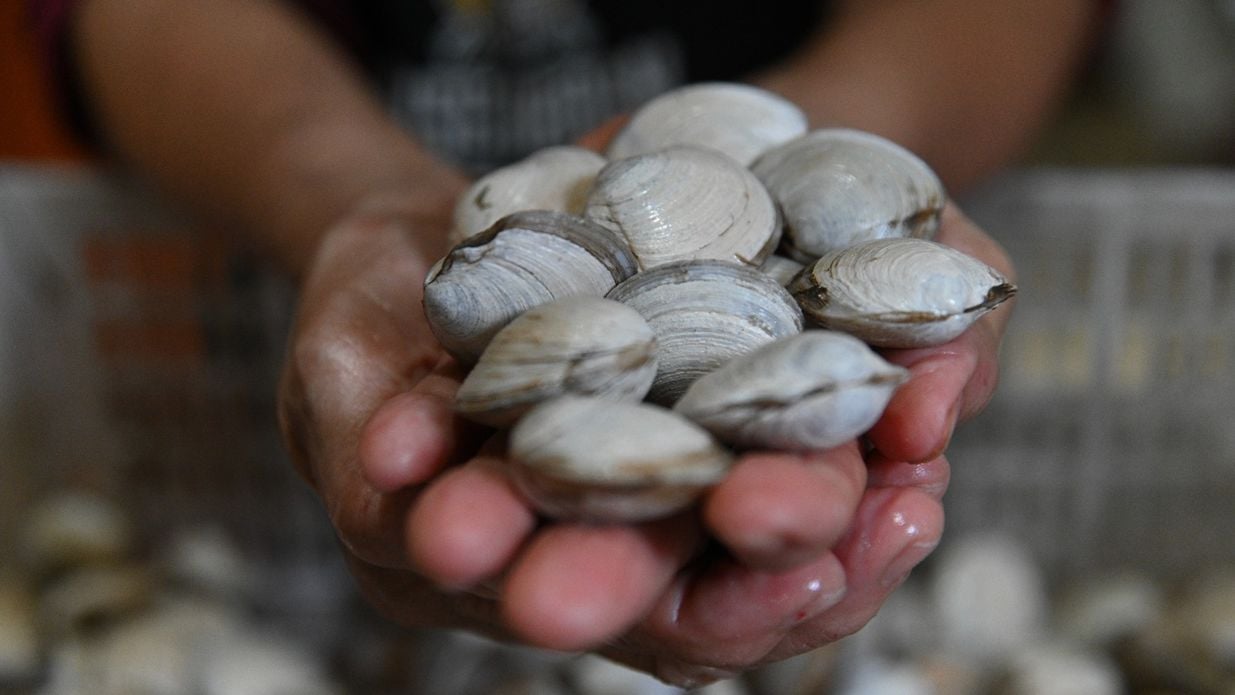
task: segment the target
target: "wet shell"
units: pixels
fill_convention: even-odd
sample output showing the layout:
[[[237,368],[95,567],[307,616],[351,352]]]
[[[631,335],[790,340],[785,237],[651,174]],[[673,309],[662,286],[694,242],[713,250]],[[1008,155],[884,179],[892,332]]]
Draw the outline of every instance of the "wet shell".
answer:
[[[780,231],[779,213],[769,194],[747,169],[715,151],[690,147],[675,147],[611,162],[599,173],[586,205],[584,215],[625,238],[638,259],[641,270],[672,262],[700,258],[724,260],[757,266],[778,244]]]
[[[879,418],[896,388],[908,378],[907,370],[889,363],[855,337],[830,331],[810,330],[769,344],[729,362],[694,382],[673,409],[705,427],[721,440],[738,447],[798,451],[827,449],[844,443],[866,432]]]
[[[620,303],[596,297],[572,297],[529,309],[498,332],[464,381],[456,395],[456,409],[470,419],[496,427],[508,426],[535,404],[568,393],[639,402],[649,390],[656,372],[656,342],[651,328],[637,311]]]
[[[643,105],[614,139],[607,152],[609,158],[618,159],[646,153],[676,145],[689,145],[713,148],[729,156],[742,165],[747,166],[764,151],[807,132],[807,118],[797,106],[776,94],[748,85],[732,83],[703,83],[684,87],[667,92]]]
[[[801,311],[783,287],[757,269],[719,261],[690,261],[671,264],[640,273],[614,288],[608,297],[635,308],[651,325],[658,342],[658,373],[648,397],[654,402],[671,405],[695,379],[737,356],[780,338],[801,332],[803,321]]]
[[[475,363],[494,334],[526,309],[557,299],[582,295],[601,296],[637,270],[634,258],[622,241],[608,231],[580,217],[559,212],[527,211],[507,215],[485,232],[461,243],[429,271],[424,290],[424,309],[431,328],[443,347],[464,364]]]
[[[964,253],[938,243],[919,239],[886,239],[872,241],[827,254],[797,276],[788,288],[807,316],[822,326],[850,333],[870,344],[887,347],[920,347],[944,343],[959,335],[980,316],[1014,295],[1017,289],[994,269]]]
[[[510,213],[527,210],[553,210],[581,214],[589,191],[596,175],[608,160],[590,149],[572,146],[556,146],[540,150],[517,162],[495,170],[479,178],[457,201],[449,241],[454,244],[487,229],[500,218]]]
[[[510,441],[513,481],[535,506],[550,517],[608,521],[636,521],[668,515],[687,507],[707,488],[722,478],[734,459],[705,430],[669,410],[649,404],[624,403],[595,398],[567,396],[536,406],[512,428]]]
[[[847,129],[820,129],[766,152],[750,167],[779,203],[785,222],[784,253],[807,263],[827,252],[872,239],[899,237],[933,238],[946,197],[943,186],[932,170],[917,156],[893,142],[873,134]]]

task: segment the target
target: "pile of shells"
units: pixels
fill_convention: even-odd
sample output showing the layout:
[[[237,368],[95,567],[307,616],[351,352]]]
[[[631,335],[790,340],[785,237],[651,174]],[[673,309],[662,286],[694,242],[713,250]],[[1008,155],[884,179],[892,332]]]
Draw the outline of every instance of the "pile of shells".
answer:
[[[0,571],[0,693],[132,695],[238,695],[266,693],[300,693],[306,695],[335,695],[345,691],[327,668],[324,649],[271,618],[268,592],[261,585],[269,568],[246,559],[221,529],[213,527],[179,529],[166,544],[150,553],[139,547],[139,530],[115,501],[83,490],[61,490],[39,500],[19,531],[16,554]]]
[[[876,135],[845,129],[808,130],[804,114],[782,98],[746,85],[709,83],[669,92],[640,108],[614,140],[606,158],[579,148],[555,147],[482,177],[459,199],[453,233],[457,245],[429,272],[424,289],[425,315],[444,349],[471,369],[457,396],[458,412],[490,427],[511,427],[512,478],[542,513],[556,517],[626,522],[673,514],[724,477],[738,449],[824,450],[857,437],[873,425],[908,372],[885,360],[870,347],[915,347],[945,343],[1016,291],[995,269],[932,240],[947,195],[932,170],[912,153]]]

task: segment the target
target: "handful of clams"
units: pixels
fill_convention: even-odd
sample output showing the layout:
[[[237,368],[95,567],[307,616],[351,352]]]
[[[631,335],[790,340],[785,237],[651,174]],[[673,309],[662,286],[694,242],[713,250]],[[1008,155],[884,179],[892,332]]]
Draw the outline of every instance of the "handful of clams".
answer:
[[[907,373],[867,347],[914,347],[944,343],[1016,292],[993,268],[931,240],[946,197],[937,176],[915,155],[876,135],[845,129],[807,130],[805,115],[780,97],[743,85],[712,83],[683,88],[652,100],[635,114],[605,159],[559,147],[483,176],[460,198],[455,233],[464,238],[428,274],[424,292],[425,315],[444,348],[472,369],[459,390],[457,408],[464,416],[497,427],[511,427],[512,479],[539,511],[553,517],[625,522],[673,514],[725,476],[737,449],[812,450],[830,448],[859,436],[872,426]],[[483,231],[466,230],[481,209],[495,221]],[[545,161],[585,163],[552,176]],[[556,209],[524,209],[530,200]]]

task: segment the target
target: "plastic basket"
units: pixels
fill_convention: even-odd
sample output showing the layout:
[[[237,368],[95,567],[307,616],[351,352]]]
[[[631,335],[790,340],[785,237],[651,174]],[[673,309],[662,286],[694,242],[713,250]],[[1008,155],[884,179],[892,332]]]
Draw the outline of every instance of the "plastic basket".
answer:
[[[1126,565],[1169,578],[1235,558],[1235,425],[1230,421],[1235,401],[1235,173],[1223,171],[1150,171],[1144,172],[1034,171],[1003,179],[966,203],[968,213],[1006,246],[1019,267],[1021,291],[1001,358],[1002,382],[994,400],[981,416],[959,429],[951,453],[953,480],[948,499],[950,534],[996,528],[1024,540],[1051,573],[1070,574]]]
[[[131,516],[146,547],[157,546],[179,530],[207,525],[222,528],[242,552],[260,563],[269,606],[324,609],[331,598],[349,591],[332,532],[311,492],[293,473],[280,446],[274,414],[275,387],[293,302],[293,286],[219,231],[200,226],[133,185],[88,170],[0,167],[0,333],[7,334],[0,360],[0,432],[11,460],[3,474],[5,551],[14,550],[21,516],[42,496],[64,487],[89,489],[111,498]]]

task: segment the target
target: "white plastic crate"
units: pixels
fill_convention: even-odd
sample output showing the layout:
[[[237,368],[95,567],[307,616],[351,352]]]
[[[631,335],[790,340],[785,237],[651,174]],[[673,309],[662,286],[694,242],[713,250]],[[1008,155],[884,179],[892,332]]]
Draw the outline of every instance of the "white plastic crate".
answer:
[[[1123,565],[1174,578],[1235,558],[1235,369],[1235,171],[1035,171],[1004,178],[966,202],[968,213],[1006,246],[1018,266],[1020,293],[1001,359],[1002,381],[995,399],[981,416],[959,429],[951,451],[953,479],[948,499],[949,535],[993,527],[1015,535],[1030,546],[1044,566],[1059,576]]]

